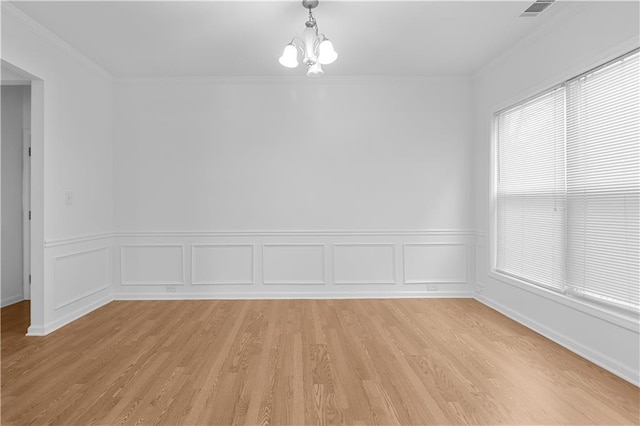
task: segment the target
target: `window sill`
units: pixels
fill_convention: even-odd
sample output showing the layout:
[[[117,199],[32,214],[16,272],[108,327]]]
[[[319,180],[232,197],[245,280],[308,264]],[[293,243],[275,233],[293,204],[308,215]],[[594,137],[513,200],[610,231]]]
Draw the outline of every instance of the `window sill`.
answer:
[[[493,270],[488,273],[489,277],[495,280],[559,304],[629,330],[640,334],[640,316],[633,313],[617,309],[571,296],[555,292],[500,273]]]

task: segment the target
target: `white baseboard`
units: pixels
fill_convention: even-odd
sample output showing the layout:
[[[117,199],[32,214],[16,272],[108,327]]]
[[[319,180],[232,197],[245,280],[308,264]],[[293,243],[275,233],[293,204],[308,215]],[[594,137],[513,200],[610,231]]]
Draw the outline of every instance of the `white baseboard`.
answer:
[[[556,331],[489,298],[482,294],[475,293],[474,298],[485,305],[493,309],[562,346],[634,385],[640,387],[640,371],[634,369],[622,364],[608,356],[598,351],[588,347],[563,334]]]
[[[26,336],[42,336],[46,335],[45,330],[45,328],[41,326],[29,326],[27,331]]]
[[[2,299],[0,303],[0,307],[4,308],[5,307],[23,301],[24,299],[23,295],[19,294],[21,295],[12,296],[5,299]]]
[[[403,298],[473,298],[473,292],[469,291],[449,292],[400,291],[388,292],[370,292],[317,292],[313,293],[309,292],[289,292],[283,293],[272,292],[212,293],[115,293],[113,299],[116,300],[254,300],[277,299],[370,299]]]
[[[58,329],[109,303],[114,300],[110,294],[93,303],[79,309],[61,317],[54,321],[43,326],[30,326],[27,332],[27,336],[43,336],[49,334]]]

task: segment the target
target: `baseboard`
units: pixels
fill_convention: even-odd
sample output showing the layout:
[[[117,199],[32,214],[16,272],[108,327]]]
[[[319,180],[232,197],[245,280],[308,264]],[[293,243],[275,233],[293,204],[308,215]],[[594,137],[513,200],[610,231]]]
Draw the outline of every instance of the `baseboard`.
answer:
[[[112,295],[110,294],[90,304],[68,314],[54,321],[43,326],[30,326],[27,332],[27,336],[42,336],[47,335],[62,327],[107,304],[114,300]]]
[[[15,296],[9,297],[5,299],[2,299],[0,303],[0,307],[4,308],[5,307],[23,301],[24,299],[23,295],[17,295]]]
[[[420,298],[473,298],[473,291],[445,292],[396,291],[394,292],[334,292],[330,293],[324,292],[295,292],[279,293],[275,292],[209,293],[115,293],[113,299],[116,300],[254,300],[277,299],[363,299]]]
[[[45,328],[41,326],[29,326],[27,330],[26,336],[42,336],[46,335],[45,330]]]
[[[640,372],[621,364],[617,361],[602,353],[586,346],[563,334],[555,331],[526,316],[519,313],[481,294],[475,293],[474,298],[485,305],[493,309],[562,346],[634,385],[640,387]]]

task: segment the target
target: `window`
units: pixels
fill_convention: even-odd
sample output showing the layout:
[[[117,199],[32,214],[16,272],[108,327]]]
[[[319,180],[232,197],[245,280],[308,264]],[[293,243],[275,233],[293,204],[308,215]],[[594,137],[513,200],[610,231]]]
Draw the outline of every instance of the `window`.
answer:
[[[633,310],[640,310],[639,244],[640,232],[640,53],[635,51],[623,57],[564,83],[531,99],[497,113],[495,117],[496,161],[496,271],[552,290]]]

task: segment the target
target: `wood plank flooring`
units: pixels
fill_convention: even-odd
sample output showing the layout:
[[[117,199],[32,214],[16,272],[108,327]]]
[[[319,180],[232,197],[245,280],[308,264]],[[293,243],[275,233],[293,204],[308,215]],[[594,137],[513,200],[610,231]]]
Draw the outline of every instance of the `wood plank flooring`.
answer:
[[[340,424],[353,425],[508,424],[639,424],[639,389],[481,304],[469,299],[403,299],[395,300],[116,301],[45,337],[25,337],[29,307],[27,301],[2,309],[1,425],[53,424],[68,425],[164,424],[169,425],[267,425]]]

